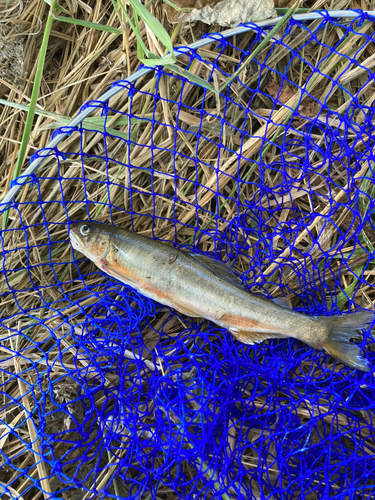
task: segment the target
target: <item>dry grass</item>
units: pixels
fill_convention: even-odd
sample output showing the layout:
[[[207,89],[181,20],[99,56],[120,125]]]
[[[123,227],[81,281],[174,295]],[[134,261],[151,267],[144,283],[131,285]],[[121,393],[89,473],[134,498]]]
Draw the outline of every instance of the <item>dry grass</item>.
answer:
[[[38,205],[25,205],[20,216],[28,231],[20,230],[20,217],[14,209],[10,213],[8,229],[15,229],[4,234],[3,245],[8,252],[6,267],[15,271],[0,276],[0,294],[10,287],[20,290],[0,303],[0,317],[12,317],[0,335],[3,340],[2,366],[10,371],[2,374],[8,398],[21,398],[28,413],[35,400],[28,394],[25,382],[14,375],[21,373],[28,384],[36,384],[38,373],[49,367],[49,381],[44,381],[38,391],[54,389],[57,402],[68,402],[76,397],[78,386],[58,382],[79,360],[79,369],[94,377],[95,370],[76,342],[83,332],[78,325],[105,292],[115,299],[123,292],[106,287],[91,263],[84,262],[79,268],[87,287],[92,287],[92,296],[84,291],[76,266],[64,265],[72,260],[71,249],[66,240],[66,213],[62,203],[47,203],[64,197],[71,219],[84,217],[87,209],[81,200],[88,199],[90,213],[96,220],[109,221],[109,209],[96,204],[110,199],[114,223],[127,227],[131,220],[135,231],[181,244],[194,245],[197,241],[196,228],[225,231],[237,214],[229,198],[244,201],[256,194],[252,184],[236,182],[236,175],[244,181],[259,182],[258,173],[234,153],[241,144],[241,135],[233,127],[244,119],[243,110],[230,104],[226,112],[227,125],[221,138],[220,177],[215,169],[218,153],[217,143],[224,100],[214,94],[205,99],[205,114],[202,123],[198,109],[202,101],[202,90],[186,84],[180,100],[184,104],[179,111],[174,103],[159,99],[156,106],[147,93],[154,93],[155,81],[150,74],[139,82],[132,101],[118,94],[111,102],[106,127],[125,138],[131,130],[132,148],[112,136],[104,143],[102,134],[88,130],[104,126],[99,111],[85,123],[86,133],[72,133],[59,149],[66,152],[79,150],[81,137],[85,152],[93,156],[84,160],[85,170],[91,182],[82,182],[80,156],[75,154],[60,159],[59,172],[61,183],[47,179],[40,182],[40,197],[46,202],[41,209]],[[135,35],[128,28],[122,35],[106,33],[54,21],[37,109],[50,113],[37,115],[29,143],[28,156],[47,145],[54,128],[67,122],[85,102],[95,100],[114,82],[135,72],[138,66]],[[0,97],[14,103],[28,105],[48,6],[43,0],[24,2],[21,15],[14,17],[8,6],[7,43],[24,38],[24,79],[23,83],[0,79]],[[28,469],[28,477],[17,476],[13,468],[2,467],[0,485],[11,481],[13,492],[26,500],[42,497],[30,484],[39,478],[45,491],[54,491],[59,484],[55,477],[45,479],[48,466],[38,458],[40,451],[34,428],[41,424],[36,417],[23,426],[21,440],[7,434],[6,428],[0,438],[0,447],[5,456],[14,457],[14,466]],[[295,88],[283,95],[284,105],[272,110],[272,100],[260,94],[249,112],[247,132],[252,135],[242,146],[242,155],[257,159],[261,150],[269,164],[280,157],[277,139],[300,95]],[[0,195],[6,192],[13,175],[25,116],[24,111],[3,105],[0,116]],[[350,213],[344,208],[336,215],[335,226],[322,228],[322,221],[316,218],[309,228],[299,233],[296,246],[300,249],[311,248],[313,238],[319,238],[320,247],[313,248],[312,255],[317,260],[322,249],[327,253],[335,242],[337,226],[346,232]],[[77,18],[120,27],[110,1],[71,2],[64,5]],[[142,332],[146,346],[152,350],[158,340],[154,330],[177,336],[183,326],[177,317],[162,309]],[[323,75],[309,83],[308,91],[321,101],[328,97],[327,106],[343,113],[351,103],[339,87],[332,89]],[[175,45],[185,45],[200,37],[208,28],[200,23],[193,30],[167,25],[161,2],[154,2],[150,8],[173,36]],[[342,288],[348,290],[368,257],[365,253],[355,255],[343,268],[333,266],[326,280],[329,287],[339,269]],[[321,215],[328,213],[329,205],[323,205],[328,186],[320,180],[328,168],[317,155],[309,159],[317,166],[310,180]],[[297,305],[300,284],[296,278],[297,254],[291,255],[289,247],[284,249],[282,239],[274,239],[274,250],[284,250],[278,260],[294,257],[295,268],[283,272],[282,283],[288,285]],[[341,53],[349,55],[360,49],[359,60],[370,68],[374,58],[373,50],[356,35],[340,47]],[[367,284],[356,295],[356,302],[364,307],[374,307],[374,265],[366,267]],[[374,8],[370,2],[338,1],[319,1],[299,5],[315,9]],[[190,70],[206,78],[218,51],[212,43],[199,51],[205,62],[194,62]],[[163,76],[159,85],[159,96],[171,100],[180,95],[180,81]],[[352,94],[366,82],[366,74],[352,67],[341,82]],[[22,407],[7,406],[0,417],[14,429],[25,416]],[[338,167],[330,176],[336,185],[334,200],[344,202],[347,179]],[[308,68],[295,59],[290,66],[289,78],[303,86],[309,75]],[[230,75],[239,62],[239,51],[228,49],[220,60],[220,68]],[[292,190],[292,202],[303,210],[311,209],[311,197],[297,188]],[[336,55],[324,66],[324,73],[332,75],[343,71],[345,61]],[[328,47],[341,39],[340,30],[331,27],[319,35]],[[289,61],[289,51],[282,49],[267,62],[273,70]],[[39,199],[38,191],[27,186],[20,190],[17,200],[33,202]],[[304,52],[304,58],[313,65],[324,57],[324,47],[318,51],[312,46]],[[310,115],[318,112],[310,100],[305,100],[306,119],[295,125],[297,139]],[[292,49],[309,40],[308,31],[291,33],[289,45]],[[205,251],[216,251],[210,233],[200,232],[199,247]],[[308,404],[298,408],[300,418],[309,418],[312,412],[325,414],[324,403],[312,409]],[[249,96],[243,88],[233,87],[231,98],[245,107]],[[325,415],[322,421],[337,431],[348,424],[347,416],[333,422],[332,415]],[[56,176],[58,166],[53,156],[40,171],[46,177]],[[371,104],[375,89],[370,85],[356,96],[361,103]],[[249,65],[244,78],[249,88],[257,81],[257,66]],[[161,52],[149,31],[141,24],[142,35],[155,53]],[[247,269],[251,252],[236,259],[236,268],[240,273]],[[133,359],[138,346],[136,331],[124,356]],[[164,367],[147,360],[148,372],[143,374],[146,380],[152,370],[163,373]],[[242,462],[249,470],[257,466],[257,457],[250,454]],[[111,466],[97,480],[103,488],[112,477]],[[226,82],[224,76],[216,70],[212,83],[218,88]],[[250,32],[237,41],[239,47],[247,47],[254,36]],[[275,73],[264,76],[263,85],[280,84]],[[16,333],[34,323],[31,340]],[[278,174],[267,172],[268,181],[275,186],[282,182]],[[233,449],[238,431],[234,421],[228,445]],[[264,273],[271,277],[279,262],[269,261]],[[264,288],[274,297],[280,294],[280,287],[267,284]],[[19,305],[25,309],[35,308],[33,319],[20,313]],[[281,209],[278,223],[288,221],[292,214]],[[57,425],[68,430],[70,423],[59,415]],[[208,139],[197,141],[193,133],[199,128]],[[249,442],[256,443],[257,432],[247,429]],[[79,420],[82,408],[70,407],[70,413]],[[131,112],[137,118],[130,126],[124,114]],[[115,374],[104,381],[108,388],[117,381]],[[102,392],[95,401],[98,408],[106,401]],[[196,152],[200,162],[198,172],[191,158]],[[161,498],[175,498],[173,492],[161,491]],[[359,30],[369,34],[373,27],[365,23]],[[159,123],[153,128],[148,120],[153,113]],[[373,240],[371,229],[365,228],[364,239]],[[24,355],[9,359],[9,353],[21,350]],[[364,177],[369,166],[365,165],[355,177]],[[266,127],[264,119],[272,114],[273,125]],[[266,149],[262,145],[263,136],[273,142]],[[166,124],[176,124],[180,126],[177,134]],[[107,170],[103,157],[106,153],[111,159]],[[27,437],[34,444],[28,449],[23,442]],[[63,320],[72,317],[73,330]],[[270,201],[274,206],[282,199],[281,195]],[[21,250],[26,246],[26,236],[32,251]],[[264,61],[267,49],[256,57]],[[355,120],[359,125],[364,117],[359,113]],[[134,167],[130,169],[118,165],[128,162]],[[260,398],[256,404],[261,409],[265,402]],[[37,266],[26,273],[26,264]],[[68,449],[62,445],[57,452],[62,454]],[[113,182],[109,193],[105,180]],[[174,163],[172,149],[179,152]],[[352,252],[350,242],[343,252]],[[38,292],[25,291],[40,286]],[[181,64],[187,63],[187,57],[181,57]],[[196,192],[193,181],[200,181]],[[51,329],[55,336],[55,346],[51,338]],[[310,369],[307,362],[300,371]],[[157,147],[151,156],[151,144]],[[217,221],[209,213],[218,213]],[[9,405],[5,395],[2,405]],[[329,119],[320,113],[319,120]],[[145,350],[138,354],[148,358]],[[355,145],[354,135],[348,139]],[[297,145],[293,153],[301,153]],[[55,243],[48,247],[48,238]],[[148,168],[152,161],[152,176]],[[28,370],[32,361],[35,369]]]

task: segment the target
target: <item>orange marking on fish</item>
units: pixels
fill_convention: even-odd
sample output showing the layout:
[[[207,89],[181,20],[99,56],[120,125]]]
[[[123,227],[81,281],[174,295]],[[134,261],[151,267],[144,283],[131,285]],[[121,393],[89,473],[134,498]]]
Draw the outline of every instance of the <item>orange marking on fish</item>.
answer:
[[[169,291],[165,292],[149,283],[140,280],[139,276],[134,273],[132,273],[129,269],[125,267],[123,263],[119,264],[115,258],[110,264],[105,258],[100,263],[100,268],[104,271],[120,280],[123,280],[137,285],[137,287],[141,289],[143,293],[152,295],[157,297],[162,300],[167,299],[174,300]]]
[[[234,327],[240,331],[245,331],[248,329],[257,328],[257,327],[262,329],[280,333],[279,332],[279,329],[275,328],[275,327],[259,321],[243,317],[237,316],[230,314],[225,314],[221,319],[220,317],[220,321],[231,327]]]
[[[149,292],[149,293],[157,296],[163,299],[171,299],[173,302],[173,298],[172,298],[170,293],[168,292],[163,292],[161,289],[154,286],[148,283],[142,283],[142,289],[145,291]]]
[[[259,321],[254,320],[229,314],[225,314],[224,316],[220,318],[220,321],[224,322],[227,324],[234,325],[240,329],[241,330],[245,329],[247,327],[252,327],[250,328],[262,326]]]

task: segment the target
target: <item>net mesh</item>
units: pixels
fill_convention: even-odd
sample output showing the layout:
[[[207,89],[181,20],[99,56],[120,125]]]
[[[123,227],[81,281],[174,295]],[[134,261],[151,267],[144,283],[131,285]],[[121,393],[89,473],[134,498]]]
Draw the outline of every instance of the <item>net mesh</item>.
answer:
[[[217,95],[159,67],[132,84],[124,80],[114,83],[124,89],[108,102],[94,101],[84,104],[95,112],[79,126],[59,128],[54,134],[70,133],[58,147],[37,151],[46,160],[34,175],[15,180],[21,188],[11,206],[7,227],[1,231],[2,258],[0,283],[1,353],[0,497],[29,499],[39,498],[220,499],[372,499],[375,486],[374,376],[350,368],[294,339],[270,340],[251,347],[238,342],[226,331],[204,320],[188,318],[156,303],[104,273],[69,246],[66,223],[88,218],[110,223],[229,262],[251,293],[289,297],[295,310],[310,314],[331,315],[356,309],[371,309],[374,298],[374,110],[374,19],[360,11],[355,19],[344,21],[326,14],[313,23],[291,20],[280,38],[271,41],[228,88]],[[241,36],[218,40],[209,34],[207,46],[179,57],[179,63],[219,88],[256,48],[267,30],[254,26]],[[375,366],[374,339],[369,329],[359,342],[366,358]],[[10,205],[0,205],[3,215]]]

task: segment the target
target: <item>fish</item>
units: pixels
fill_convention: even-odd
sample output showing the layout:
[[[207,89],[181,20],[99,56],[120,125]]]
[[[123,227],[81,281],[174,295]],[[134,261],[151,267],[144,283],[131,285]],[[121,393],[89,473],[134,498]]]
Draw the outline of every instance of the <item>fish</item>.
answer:
[[[72,247],[87,257],[102,271],[137,290],[141,294],[190,317],[200,317],[209,320],[220,327],[226,329],[239,341],[246,344],[256,344],[268,339],[293,337],[316,349],[322,349],[336,359],[351,367],[364,371],[370,371],[371,367],[368,361],[361,355],[359,347],[349,339],[362,337],[358,332],[373,320],[374,312],[368,310],[341,316],[309,316],[293,310],[287,300],[272,299],[249,293],[238,277],[227,264],[202,254],[178,249],[167,244],[125,229],[106,224],[89,221],[69,223],[69,236]]]

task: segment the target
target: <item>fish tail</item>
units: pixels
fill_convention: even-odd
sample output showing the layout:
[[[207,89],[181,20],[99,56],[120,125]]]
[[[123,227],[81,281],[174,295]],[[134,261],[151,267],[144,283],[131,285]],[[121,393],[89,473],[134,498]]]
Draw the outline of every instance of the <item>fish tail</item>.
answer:
[[[364,329],[366,324],[371,323],[374,317],[374,312],[368,311],[364,311],[340,317],[325,318],[328,331],[328,336],[326,340],[323,344],[323,348],[333,357],[341,361],[347,365],[363,371],[370,371],[372,367],[365,358],[361,356],[359,347],[355,344],[350,342],[350,338],[361,338],[361,334],[355,330]]]

